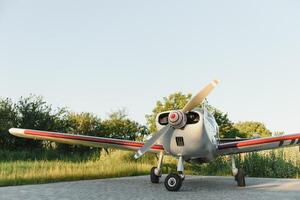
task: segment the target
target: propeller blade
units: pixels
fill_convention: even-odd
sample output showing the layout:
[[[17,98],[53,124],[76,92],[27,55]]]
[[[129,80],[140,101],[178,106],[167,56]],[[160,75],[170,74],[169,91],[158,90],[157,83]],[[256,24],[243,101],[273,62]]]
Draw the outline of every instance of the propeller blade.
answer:
[[[174,130],[174,128],[169,125],[167,125],[167,126],[163,128],[160,130],[147,141],[144,145],[144,146],[139,149],[134,156],[135,159],[138,159],[140,157],[145,153],[150,150],[151,147],[156,143],[159,138],[165,134],[171,134]]]
[[[182,111],[185,113],[190,111],[202,103],[203,101],[215,87],[219,82],[218,80],[214,80],[211,82],[206,86],[195,96],[186,104]]]

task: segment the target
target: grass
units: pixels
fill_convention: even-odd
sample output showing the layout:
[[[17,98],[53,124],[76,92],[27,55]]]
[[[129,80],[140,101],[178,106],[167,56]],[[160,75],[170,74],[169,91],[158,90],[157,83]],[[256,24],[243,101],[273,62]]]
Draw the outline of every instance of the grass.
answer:
[[[299,147],[294,147],[290,148],[264,151],[257,153],[252,153],[244,154],[236,156],[237,166],[243,168],[247,176],[252,177],[260,177],[283,178],[299,178],[300,170],[300,158]],[[214,161],[210,163],[201,165],[188,165],[187,167],[192,174],[199,175],[212,175],[227,176],[231,176],[231,164],[230,157],[226,156],[227,157],[219,157]]]
[[[149,154],[145,156],[137,161],[133,159],[133,152],[111,151],[108,155],[104,150],[100,155],[98,152],[91,154],[60,154],[55,151],[36,152],[0,151],[0,186],[46,183],[52,182],[81,180],[142,175],[148,175],[151,168],[156,165],[157,160],[154,155]],[[284,149],[269,151],[265,151],[258,153],[245,154],[238,157],[238,164],[244,168],[248,176],[269,177],[294,178],[299,178],[300,170],[300,165],[299,150],[297,146],[294,148]],[[198,165],[189,163],[185,164],[186,174],[201,175],[214,175],[231,176],[230,159],[227,157],[221,157],[208,164]],[[163,171],[165,173],[176,170],[176,159],[166,156]]]
[[[70,163],[62,161],[35,161],[31,162],[23,161],[18,161],[16,162],[8,162],[1,165],[1,169],[0,178],[1,176],[0,186],[30,184],[63,181],[67,181],[104,178],[115,177],[129,176],[140,175],[148,173],[150,168],[148,164],[141,163],[141,164],[126,163],[122,163],[122,165],[116,165],[112,167],[106,163],[104,164],[98,161],[96,162],[92,161],[77,163]]]
[[[129,153],[127,152],[116,151],[109,154],[102,153],[99,159],[92,158],[89,160],[71,159],[67,160],[63,158],[55,160],[49,159],[51,160],[8,160],[0,162],[0,186],[31,184],[64,181],[105,178],[116,177],[133,176],[147,174],[153,165],[152,162],[145,158],[140,162],[132,161],[129,158]]]

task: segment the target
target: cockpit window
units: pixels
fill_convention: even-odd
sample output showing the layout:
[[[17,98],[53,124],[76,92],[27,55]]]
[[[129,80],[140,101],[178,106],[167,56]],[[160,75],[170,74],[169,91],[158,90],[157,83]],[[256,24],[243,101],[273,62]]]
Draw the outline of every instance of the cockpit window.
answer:
[[[195,123],[199,122],[200,118],[199,114],[195,112],[188,112],[187,115],[187,124],[197,124]],[[161,114],[158,118],[158,121],[160,125],[167,125],[168,123],[168,117],[169,113],[165,113]]]

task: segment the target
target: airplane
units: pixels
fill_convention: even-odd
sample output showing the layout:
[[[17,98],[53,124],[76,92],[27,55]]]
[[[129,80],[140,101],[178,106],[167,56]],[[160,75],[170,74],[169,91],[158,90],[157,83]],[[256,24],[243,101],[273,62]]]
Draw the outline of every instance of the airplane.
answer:
[[[185,178],[184,171],[184,162],[208,163],[220,156],[231,156],[231,163],[232,173],[239,187],[246,187],[245,174],[242,169],[236,167],[234,156],[236,154],[300,145],[300,134],[294,134],[271,137],[250,139],[222,140],[219,136],[219,127],[213,115],[204,107],[199,107],[219,82],[218,80],[213,80],[198,93],[180,110],[174,110],[163,112],[157,115],[156,122],[158,132],[145,142],[141,142],[117,139],[91,136],[33,130],[16,128],[12,128],[8,131],[14,136],[39,140],[44,140],[75,145],[82,145],[94,147],[109,148],[136,151],[134,157],[137,159],[147,152],[152,152],[159,155],[157,166],[153,167],[150,172],[150,179],[152,183],[157,184],[162,176],[162,169],[163,159],[166,154],[177,158],[177,173],[171,173],[167,175],[164,181],[164,185],[168,191],[179,191]]]

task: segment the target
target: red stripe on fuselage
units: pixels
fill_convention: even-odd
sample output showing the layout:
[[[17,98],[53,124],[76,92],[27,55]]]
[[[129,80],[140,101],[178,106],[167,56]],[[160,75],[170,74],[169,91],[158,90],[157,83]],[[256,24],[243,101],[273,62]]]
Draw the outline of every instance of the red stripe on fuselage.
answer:
[[[262,138],[249,140],[238,142],[233,142],[222,144],[220,144],[218,148],[221,149],[233,148],[244,147],[257,145],[262,144],[277,142],[288,140],[293,140],[300,139],[300,134],[292,134],[290,135],[280,136],[268,138]]]
[[[127,141],[124,140],[124,141],[116,139],[102,138],[98,138],[90,136],[83,136],[73,135],[67,134],[69,135],[59,133],[51,132],[38,131],[28,130],[24,130],[24,134],[29,135],[47,137],[53,138],[68,139],[77,140],[90,142],[94,142],[101,143],[118,145],[122,146],[135,147],[139,148],[143,146],[145,144],[141,142]],[[163,146],[161,145],[155,145],[151,147],[151,149],[158,150],[164,150]]]

